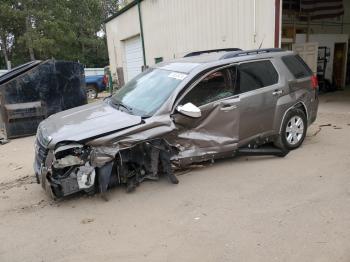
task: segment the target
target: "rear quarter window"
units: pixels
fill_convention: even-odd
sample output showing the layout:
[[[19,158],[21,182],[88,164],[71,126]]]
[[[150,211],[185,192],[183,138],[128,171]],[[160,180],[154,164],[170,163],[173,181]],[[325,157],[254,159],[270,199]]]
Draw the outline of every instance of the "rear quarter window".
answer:
[[[275,85],[278,81],[278,74],[271,62],[272,61],[267,60],[263,61],[248,62],[241,64],[238,69],[237,92],[239,93],[243,93],[251,91],[268,86]]]
[[[304,61],[299,55],[289,55],[281,58],[284,63],[295,78],[298,79],[311,76],[312,75],[312,71],[311,70]]]

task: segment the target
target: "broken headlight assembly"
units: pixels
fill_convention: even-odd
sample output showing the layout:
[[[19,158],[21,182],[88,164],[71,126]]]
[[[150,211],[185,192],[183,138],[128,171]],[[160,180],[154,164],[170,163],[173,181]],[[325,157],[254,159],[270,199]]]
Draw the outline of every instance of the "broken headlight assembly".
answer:
[[[40,144],[46,148],[47,148],[50,143],[51,142],[53,138],[52,137],[45,134],[45,129],[40,125],[39,124],[37,131],[36,138]]]
[[[94,191],[95,178],[96,174],[95,169],[90,163],[90,158],[91,148],[75,143],[70,143],[72,144],[59,145],[54,152],[54,158],[52,164],[52,169],[51,176],[47,178],[50,180],[51,187],[55,196],[60,197],[66,196],[77,192],[83,190],[87,192]]]

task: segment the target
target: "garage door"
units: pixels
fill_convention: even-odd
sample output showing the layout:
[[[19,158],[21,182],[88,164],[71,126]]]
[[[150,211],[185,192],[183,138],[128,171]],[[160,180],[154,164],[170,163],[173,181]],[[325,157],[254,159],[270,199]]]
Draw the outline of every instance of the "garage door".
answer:
[[[125,47],[126,69],[126,81],[130,80],[140,73],[143,63],[142,46],[140,36],[139,36],[126,40],[125,41]]]

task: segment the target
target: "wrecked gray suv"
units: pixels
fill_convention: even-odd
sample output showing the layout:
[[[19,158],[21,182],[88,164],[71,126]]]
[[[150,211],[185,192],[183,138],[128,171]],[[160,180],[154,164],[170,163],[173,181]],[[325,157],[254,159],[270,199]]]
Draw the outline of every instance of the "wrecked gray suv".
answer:
[[[129,82],[114,95],[98,102],[61,112],[51,116],[40,124],[37,133],[35,146],[36,152],[34,167],[38,182],[57,199],[82,190],[91,195],[96,192],[104,193],[107,189],[116,185],[125,185],[129,192],[145,179],[157,180],[161,175],[167,176],[173,184],[178,182],[173,173],[174,168],[182,168],[194,163],[243,154],[268,154],[284,156],[292,149],[299,147],[304,140],[307,128],[316,118],[318,106],[317,87],[317,80],[302,59],[293,52],[276,49],[261,49],[249,51],[213,51],[193,53],[182,59],[159,64],[145,71]]]

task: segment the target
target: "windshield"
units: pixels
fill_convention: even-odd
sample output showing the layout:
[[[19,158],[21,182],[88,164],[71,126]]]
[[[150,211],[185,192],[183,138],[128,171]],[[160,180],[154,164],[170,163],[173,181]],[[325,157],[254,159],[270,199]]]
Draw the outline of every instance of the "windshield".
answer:
[[[164,103],[179,84],[186,76],[186,74],[179,73],[166,70],[156,69],[149,69],[136,77],[129,82],[112,96],[112,102],[117,105],[127,108],[129,112],[133,114],[147,117],[153,115],[158,108]]]

